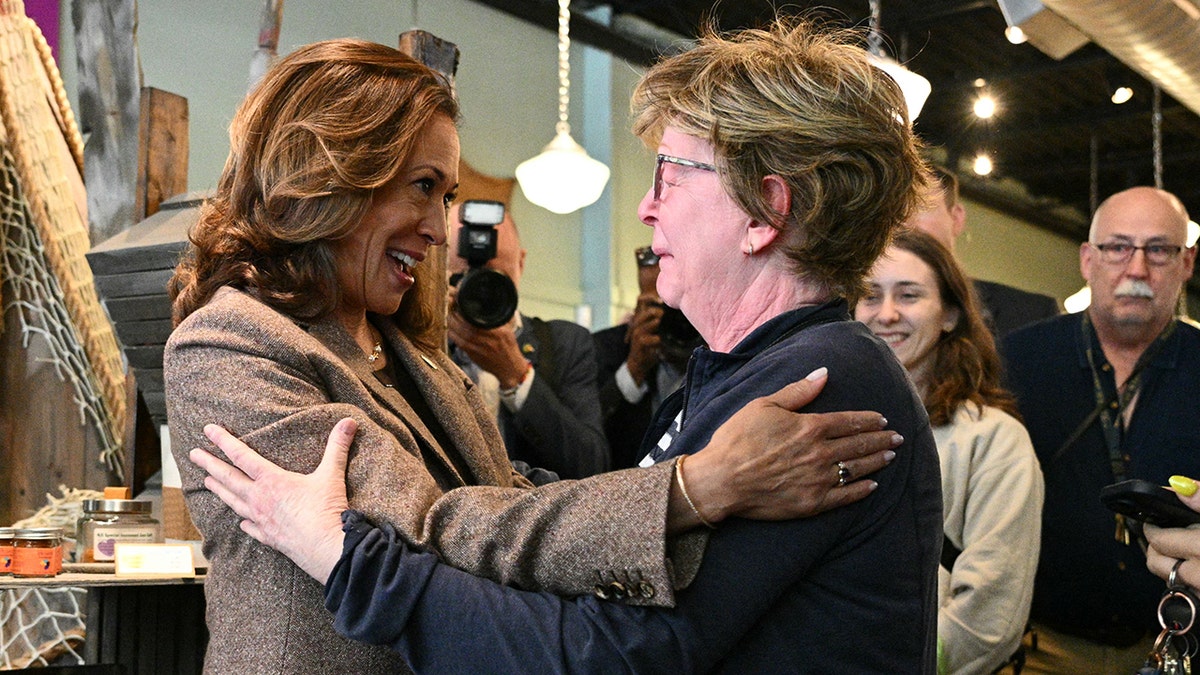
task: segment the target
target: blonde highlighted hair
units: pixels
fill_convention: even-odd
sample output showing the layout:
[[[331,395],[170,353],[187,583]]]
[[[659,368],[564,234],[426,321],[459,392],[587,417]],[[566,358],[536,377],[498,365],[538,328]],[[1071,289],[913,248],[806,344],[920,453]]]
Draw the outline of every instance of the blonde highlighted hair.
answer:
[[[862,289],[866,275],[894,231],[908,218],[929,180],[901,90],[887,74],[869,63],[858,32],[826,29],[804,19],[778,19],[767,28],[743,30],[722,35],[708,27],[694,48],[653,65],[636,88],[631,102],[635,133],[648,145],[657,145],[667,125],[712,143],[724,187],[748,215],[783,231],[786,250],[799,277],[832,294],[854,299]],[[774,212],[762,190],[762,178],[779,175],[791,189],[791,211],[785,215]]]

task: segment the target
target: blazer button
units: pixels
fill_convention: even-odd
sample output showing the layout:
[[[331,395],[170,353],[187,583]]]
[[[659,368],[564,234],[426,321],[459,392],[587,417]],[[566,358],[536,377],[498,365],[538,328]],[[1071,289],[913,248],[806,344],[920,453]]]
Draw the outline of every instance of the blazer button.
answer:
[[[607,586],[603,584],[597,584],[594,588],[594,595],[602,600],[610,600],[611,596],[609,590]]]
[[[637,584],[637,592],[645,599],[650,599],[654,597],[656,590],[652,583],[642,581]]]
[[[611,596],[615,600],[620,600],[625,598],[630,595],[629,590],[621,583],[617,581],[613,581],[608,584],[608,590]]]

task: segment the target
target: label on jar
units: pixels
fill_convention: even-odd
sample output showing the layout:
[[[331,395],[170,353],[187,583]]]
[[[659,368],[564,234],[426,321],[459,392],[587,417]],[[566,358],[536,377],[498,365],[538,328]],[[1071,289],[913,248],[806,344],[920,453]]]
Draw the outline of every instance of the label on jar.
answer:
[[[3,546],[0,546],[0,575],[9,575],[12,571],[12,560],[14,548],[10,545]]]
[[[12,572],[14,576],[23,577],[54,576],[61,572],[62,556],[62,546],[56,546],[43,548],[15,547],[12,562]]]
[[[160,531],[156,525],[136,526],[125,525],[118,527],[97,527],[93,530],[90,550],[92,561],[97,562],[109,562],[114,560],[116,543],[131,543],[146,544],[155,542]]]

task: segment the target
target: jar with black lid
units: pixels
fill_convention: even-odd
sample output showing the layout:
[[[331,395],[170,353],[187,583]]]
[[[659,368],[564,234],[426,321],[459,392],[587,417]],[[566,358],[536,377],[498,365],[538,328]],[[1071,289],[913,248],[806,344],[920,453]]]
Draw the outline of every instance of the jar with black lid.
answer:
[[[76,562],[112,562],[115,558],[116,543],[159,543],[163,542],[161,524],[151,515],[152,503],[147,501],[124,499],[92,499],[83,501],[84,514],[78,522]]]

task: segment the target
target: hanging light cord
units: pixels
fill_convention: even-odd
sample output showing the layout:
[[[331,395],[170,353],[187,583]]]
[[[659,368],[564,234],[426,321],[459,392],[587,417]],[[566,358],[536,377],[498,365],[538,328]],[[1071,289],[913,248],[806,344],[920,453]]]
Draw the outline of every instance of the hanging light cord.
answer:
[[[1156,188],[1163,189],[1162,124],[1163,118],[1161,100],[1161,87],[1155,82],[1153,89],[1152,141],[1154,183]]]
[[[568,121],[570,74],[569,53],[570,48],[569,27],[570,15],[569,0],[559,0],[558,31],[558,58],[559,98],[558,107],[559,116],[555,131],[560,134],[570,134],[570,126]]]

